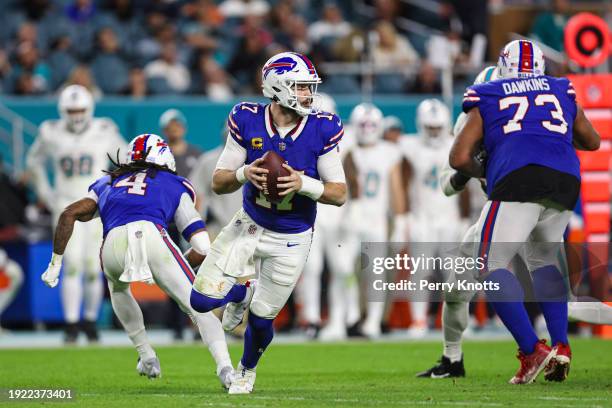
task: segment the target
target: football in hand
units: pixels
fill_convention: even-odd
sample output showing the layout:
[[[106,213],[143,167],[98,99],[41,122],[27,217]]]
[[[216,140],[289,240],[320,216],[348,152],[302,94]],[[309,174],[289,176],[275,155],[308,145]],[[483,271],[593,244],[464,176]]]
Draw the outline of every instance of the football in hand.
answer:
[[[274,151],[269,151],[264,154],[261,167],[268,170],[267,181],[262,185],[263,189],[263,193],[267,200],[273,203],[277,204],[282,201],[283,197],[279,195],[280,190],[278,188],[278,177],[290,176],[290,172],[285,167],[281,166],[286,162],[284,158]]]

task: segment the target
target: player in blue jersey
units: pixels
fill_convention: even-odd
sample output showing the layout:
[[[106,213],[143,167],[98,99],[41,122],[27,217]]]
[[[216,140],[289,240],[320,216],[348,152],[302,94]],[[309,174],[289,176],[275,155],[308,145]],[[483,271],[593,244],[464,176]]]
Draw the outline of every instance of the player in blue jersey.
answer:
[[[469,87],[464,97],[463,109],[467,114],[466,123],[459,133],[450,154],[450,165],[468,177],[486,177],[488,200],[478,221],[479,237],[478,256],[488,260],[482,279],[489,289],[486,293],[494,308],[519,345],[520,368],[510,382],[514,384],[532,383],[540,372],[546,368],[546,379],[561,381],[566,378],[571,357],[567,336],[567,287],[555,259],[560,249],[559,245],[531,244],[528,248],[527,262],[533,279],[534,295],[546,320],[553,347],[547,346],[544,340],[538,340],[523,304],[524,292],[516,277],[507,269],[510,262],[526,242],[547,243],[560,243],[577,199],[580,187],[579,163],[575,149],[596,150],[599,146],[599,136],[575,101],[575,92],[569,80],[544,75],[544,58],[536,43],[520,40],[507,44],[500,55],[498,66],[502,79]],[[474,159],[483,147],[486,152],[486,166]]]
[[[199,265],[209,250],[210,242],[204,223],[195,208],[195,192],[189,181],[176,175],[174,158],[166,142],[157,135],[145,134],[137,137],[130,143],[126,162],[121,164],[117,161],[117,168],[92,184],[86,197],[70,205],[61,213],[55,233],[52,258],[47,270],[42,274],[42,279],[50,288],[57,285],[64,251],[72,233],[76,221],[86,222],[99,215],[102,221],[104,239],[100,253],[100,260],[108,282],[113,308],[139,354],[137,369],[140,374],[153,378],[162,376],[159,360],[147,339],[142,313],[130,290],[129,283],[134,282],[155,283],[177,302],[198,327],[203,340],[207,345],[217,364],[217,375],[224,386],[229,387],[232,376],[232,366],[220,321],[211,313],[197,313],[190,307],[190,294],[194,275],[192,267]],[[175,222],[182,235],[192,246],[184,257],[178,248],[170,239],[166,231],[169,222]]]
[[[272,100],[269,104],[241,103],[233,108],[228,118],[229,136],[213,176],[213,190],[219,194],[231,193],[243,187],[243,206],[215,240],[197,275],[192,292],[191,303],[195,310],[206,312],[227,304],[223,317],[223,329],[232,330],[239,325],[247,308],[249,313],[244,343],[244,351],[229,392],[233,394],[252,393],[257,362],[273,338],[273,321],[289,297],[299,278],[307,258],[312,238],[317,202],[340,206],[346,199],[346,183],[337,146],[344,132],[340,119],[332,113],[316,111],[313,104],[320,79],[313,65],[305,56],[290,51],[272,56],[262,69],[263,94]],[[283,199],[278,205],[268,201],[261,190],[267,170],[258,166],[262,163],[261,157],[268,151],[275,151],[286,160],[290,176],[278,178]],[[259,273],[256,288],[253,279],[242,285],[238,280],[253,275]]]

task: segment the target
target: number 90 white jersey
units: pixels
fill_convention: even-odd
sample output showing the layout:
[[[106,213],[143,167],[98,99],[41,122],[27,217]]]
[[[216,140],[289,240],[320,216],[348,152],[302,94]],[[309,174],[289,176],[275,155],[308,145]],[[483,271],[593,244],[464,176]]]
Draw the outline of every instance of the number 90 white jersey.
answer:
[[[66,205],[83,197],[87,194],[89,186],[102,175],[102,170],[108,169],[109,163],[107,153],[115,158],[119,148],[121,158],[126,150],[126,143],[119,133],[117,126],[110,118],[93,118],[88,128],[79,134],[68,131],[65,120],[49,120],[42,123],[39,128],[39,133],[27,156],[27,166],[34,178],[36,191],[38,195],[54,213],[61,211]],[[46,165],[49,159],[52,163],[54,183],[52,188],[47,176]]]

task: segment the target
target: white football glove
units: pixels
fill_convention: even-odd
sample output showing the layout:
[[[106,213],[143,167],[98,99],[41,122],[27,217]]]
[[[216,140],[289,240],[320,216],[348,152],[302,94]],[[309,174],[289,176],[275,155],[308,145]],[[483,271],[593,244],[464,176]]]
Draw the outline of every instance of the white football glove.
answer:
[[[62,256],[54,253],[50,262],[45,272],[41,276],[42,281],[49,287],[53,288],[57,285],[59,281],[59,277],[62,265]]]

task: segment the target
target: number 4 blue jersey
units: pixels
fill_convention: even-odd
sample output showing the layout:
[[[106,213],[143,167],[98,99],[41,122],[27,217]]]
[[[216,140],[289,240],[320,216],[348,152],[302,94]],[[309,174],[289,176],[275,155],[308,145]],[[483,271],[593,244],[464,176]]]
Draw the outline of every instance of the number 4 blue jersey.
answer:
[[[104,237],[114,228],[131,222],[144,220],[149,221],[164,228],[173,220],[183,194],[187,193],[195,203],[196,196],[193,186],[184,178],[165,171],[157,171],[154,177],[146,171],[128,173],[117,178],[111,182],[110,176],[105,176],[99,179],[89,187],[89,191],[96,194],[100,217],[103,224],[103,233]],[[182,232],[187,238],[194,230],[204,227],[201,221]]]
[[[573,125],[577,110],[574,90],[569,79],[544,76],[525,79],[521,78],[503,79],[472,86],[467,89],[463,101],[463,111],[467,113],[471,108],[478,107],[483,120],[484,144],[487,154],[486,176],[487,180],[487,192],[490,196],[496,183],[513,171],[529,165],[543,166],[580,178],[579,160],[572,144],[573,134]]]
[[[273,150],[285,159],[292,168],[316,179],[320,179],[317,168],[318,157],[336,148],[344,133],[342,123],[336,115],[324,112],[314,113],[300,118],[297,125],[282,139],[272,120],[269,105],[250,103],[240,103],[233,108],[228,119],[229,133],[236,142],[246,149],[247,155],[246,163],[248,164],[263,156],[265,152]],[[261,192],[249,182],[243,186],[243,207],[246,213],[258,224],[267,229],[283,233],[299,233],[312,228],[316,217],[316,202],[310,198],[299,194],[288,194],[280,204],[270,203]]]

